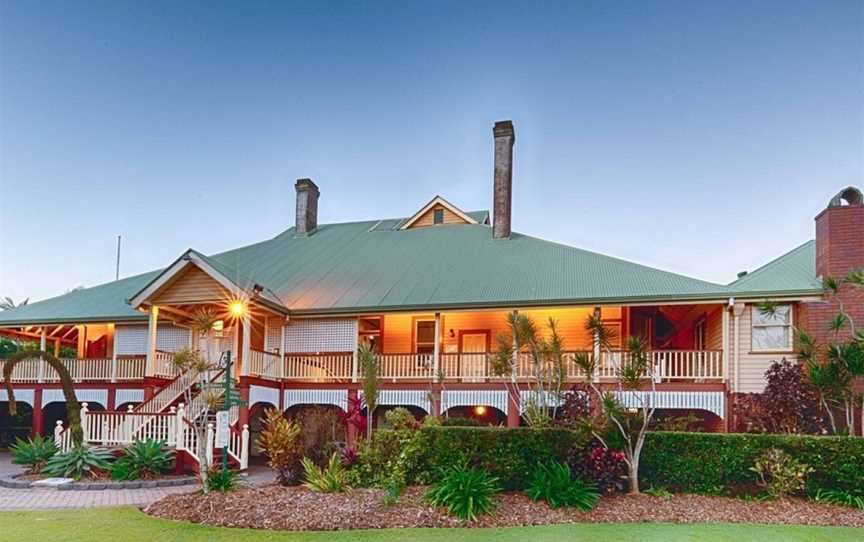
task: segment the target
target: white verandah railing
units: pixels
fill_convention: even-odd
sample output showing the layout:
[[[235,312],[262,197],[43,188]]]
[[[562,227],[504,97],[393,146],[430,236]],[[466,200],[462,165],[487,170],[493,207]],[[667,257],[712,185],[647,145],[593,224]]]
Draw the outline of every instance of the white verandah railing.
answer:
[[[66,367],[74,381],[120,381],[139,380],[144,378],[146,358],[142,356],[119,357],[115,360],[111,358],[60,358],[60,362]],[[11,380],[14,383],[46,383],[59,382],[59,374],[45,360],[35,357],[25,359],[19,362],[13,369]],[[0,381],[2,381],[2,373],[0,373]]]
[[[378,354],[380,378],[391,381],[436,379],[442,377],[447,380],[472,382],[507,378],[511,375],[496,376],[493,367],[494,352],[460,353],[439,353],[437,368],[433,354],[403,353]],[[324,381],[351,380],[354,360],[352,353],[314,354],[300,354],[291,353],[284,355],[284,372],[273,371],[275,354],[269,354],[253,362],[252,374],[274,379]],[[724,376],[722,350],[656,350],[645,353],[655,378],[658,382],[679,380],[688,381],[721,380]],[[600,351],[594,378],[603,379],[615,378],[631,358],[628,351]],[[537,366],[528,352],[521,352],[516,356],[515,379],[522,380],[534,378],[541,374],[550,375],[553,370],[553,365]],[[586,376],[575,360],[580,355],[592,358],[596,355],[590,351],[569,351],[563,353],[563,377],[569,381],[582,380]],[[271,360],[270,369],[260,370],[264,359]]]

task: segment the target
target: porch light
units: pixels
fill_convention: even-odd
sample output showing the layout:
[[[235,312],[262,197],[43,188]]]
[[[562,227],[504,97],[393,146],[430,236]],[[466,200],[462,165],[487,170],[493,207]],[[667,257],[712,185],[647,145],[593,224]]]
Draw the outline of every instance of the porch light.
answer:
[[[487,410],[485,406],[476,406],[475,409],[475,414],[479,416],[483,416],[485,415]]]
[[[230,313],[235,317],[241,317],[246,314],[247,309],[246,305],[243,301],[239,300],[235,300],[230,303],[229,306]]]

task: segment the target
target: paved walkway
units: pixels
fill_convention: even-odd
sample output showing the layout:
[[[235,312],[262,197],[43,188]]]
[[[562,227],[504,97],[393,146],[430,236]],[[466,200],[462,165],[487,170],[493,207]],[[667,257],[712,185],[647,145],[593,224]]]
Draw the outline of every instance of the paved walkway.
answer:
[[[32,489],[15,489],[0,487],[0,510],[9,510],[75,508],[87,508],[105,506],[145,506],[167,495],[195,491],[195,486],[174,487],[145,489],[77,491],[62,491],[48,488]],[[23,470],[12,464],[9,453],[0,453],[0,476],[15,475]]]

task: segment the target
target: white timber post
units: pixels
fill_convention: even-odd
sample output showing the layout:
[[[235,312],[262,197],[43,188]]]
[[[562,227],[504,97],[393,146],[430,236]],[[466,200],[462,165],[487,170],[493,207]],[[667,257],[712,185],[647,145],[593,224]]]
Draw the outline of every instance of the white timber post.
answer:
[[[439,312],[435,312],[434,337],[433,355],[432,372],[432,378],[435,379],[439,373],[440,367],[440,347],[441,349],[440,340],[441,328],[440,324],[441,316]]]
[[[279,376],[280,380],[285,378],[285,374],[286,364],[285,357],[286,349],[285,344],[286,336],[285,338],[287,321],[283,321],[281,324],[280,343],[278,351],[280,357],[279,368]]]
[[[124,434],[122,437],[123,442],[128,442],[130,443],[134,441],[133,435],[134,419],[134,408],[131,404],[127,406],[127,410],[123,427]]]
[[[240,376],[248,376],[249,374],[251,358],[251,318],[248,313],[243,316],[242,323],[242,331],[243,335],[242,340],[242,357],[240,371]]]
[[[729,307],[724,307],[722,314],[722,321],[721,340],[722,350],[721,354],[722,358],[721,367],[722,377],[724,382],[728,382],[729,370],[729,325],[730,321],[729,314]]]
[[[212,423],[207,423],[206,440],[206,447],[205,451],[206,457],[206,462],[208,466],[213,464],[213,460],[214,434],[214,427]]]
[[[183,403],[180,403],[176,411],[176,433],[175,437],[176,441],[176,447],[179,449],[185,449],[185,424],[184,420],[185,416],[185,407]]]
[[[83,435],[84,442],[88,442],[90,440],[89,437],[88,416],[87,418],[88,410],[88,402],[81,403],[80,414],[80,423]]]
[[[355,320],[355,331],[353,335],[353,339],[352,343],[353,347],[352,360],[352,382],[359,382],[359,361],[358,357],[359,339],[359,320]]]
[[[739,389],[740,379],[740,346],[739,341],[741,317],[744,312],[746,306],[742,303],[735,303],[733,309],[733,339],[734,343],[733,348],[733,363],[734,367],[733,382],[733,391],[737,393]]]
[[[248,424],[244,424],[242,429],[241,440],[241,456],[240,467],[242,471],[248,468],[249,454],[249,440],[250,436]]]
[[[592,376],[592,380],[597,384],[600,380],[600,376],[602,365],[602,353],[599,334],[595,331],[593,338],[593,351],[592,355],[594,356],[594,373]],[[601,316],[601,307],[594,307],[594,316],[599,319]]]
[[[117,371],[118,367],[117,354],[117,341],[116,326],[113,324],[111,324],[112,332],[112,346],[111,373],[110,380],[113,384],[117,382]]]
[[[40,354],[38,362],[38,371],[37,382],[41,384],[44,380],[45,364],[44,359],[42,353],[46,351],[47,331],[46,327],[42,327],[40,337]]]
[[[159,307],[153,304],[150,308],[149,315],[147,337],[147,343],[146,366],[145,376],[154,376],[156,373],[156,355]]]
[[[64,452],[62,442],[63,432],[64,429],[62,420],[57,420],[54,430],[54,441],[57,448]]]
[[[169,445],[173,443],[176,448],[177,444],[174,440],[177,434],[177,411],[176,407],[172,406],[168,409],[171,416],[167,419],[168,425],[166,429],[166,434],[165,439],[167,444]]]

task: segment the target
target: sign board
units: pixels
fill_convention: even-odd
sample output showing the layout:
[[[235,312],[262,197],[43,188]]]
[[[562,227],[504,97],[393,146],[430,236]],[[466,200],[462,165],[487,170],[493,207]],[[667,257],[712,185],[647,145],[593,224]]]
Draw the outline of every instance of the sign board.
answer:
[[[228,446],[229,442],[229,436],[230,432],[229,425],[229,420],[230,412],[225,410],[216,412],[216,428],[215,441],[214,445],[219,448]]]

